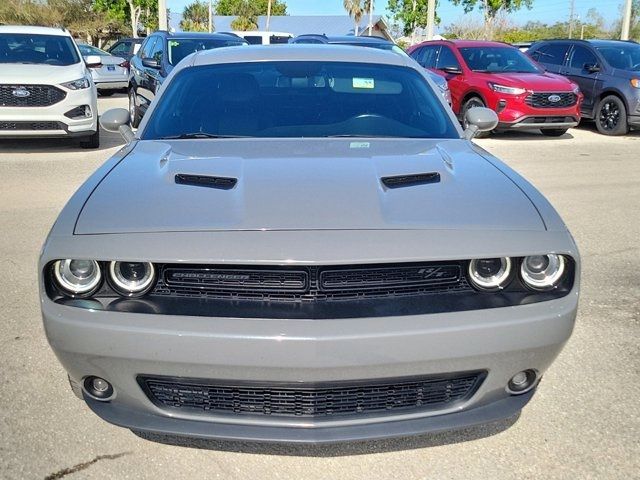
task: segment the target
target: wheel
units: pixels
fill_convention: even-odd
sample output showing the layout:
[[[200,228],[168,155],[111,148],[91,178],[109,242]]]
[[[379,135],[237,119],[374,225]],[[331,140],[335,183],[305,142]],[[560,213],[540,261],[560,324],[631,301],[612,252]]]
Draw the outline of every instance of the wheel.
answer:
[[[109,97],[107,96],[111,96],[116,92],[113,90],[98,90],[98,95],[100,96]]]
[[[466,114],[469,109],[479,107],[485,107],[485,105],[481,98],[477,97],[471,97],[463,104],[462,109],[462,124],[464,129],[467,129],[469,126],[466,120]],[[478,132],[475,134],[475,138],[485,138],[491,135],[490,131],[486,132]]]
[[[568,129],[564,128],[566,129],[541,129],[541,133],[545,136],[552,137],[559,137],[565,134],[568,130]]]
[[[133,89],[131,89],[128,96],[129,98],[129,105],[130,123],[131,127],[136,128],[139,126],[141,118],[139,112],[139,110],[136,104],[136,95]]]
[[[99,148],[100,144],[100,136],[99,131],[100,129],[98,125],[96,132],[82,140],[80,143],[81,148],[88,149],[94,149]]]
[[[618,97],[614,95],[609,95],[602,99],[597,106],[595,118],[594,118],[598,131],[602,134],[613,136],[624,135],[629,132],[629,127],[627,121],[627,115],[626,108],[623,101]]]

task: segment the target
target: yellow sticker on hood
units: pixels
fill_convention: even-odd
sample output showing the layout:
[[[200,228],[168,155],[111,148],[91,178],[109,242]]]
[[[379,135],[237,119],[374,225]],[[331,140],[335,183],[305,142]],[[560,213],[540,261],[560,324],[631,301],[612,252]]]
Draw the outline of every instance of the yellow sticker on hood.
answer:
[[[374,89],[375,87],[375,83],[373,78],[353,78],[353,88],[362,89]]]

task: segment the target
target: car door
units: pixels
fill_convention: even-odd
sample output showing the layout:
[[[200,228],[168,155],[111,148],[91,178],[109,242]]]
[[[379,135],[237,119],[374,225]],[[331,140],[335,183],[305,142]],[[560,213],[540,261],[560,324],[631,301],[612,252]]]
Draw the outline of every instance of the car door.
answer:
[[[136,71],[138,103],[142,113],[147,109],[155,94],[155,86],[157,69],[146,65],[146,60],[153,60],[152,53],[157,43],[163,40],[157,36],[151,36],[143,45],[139,53],[139,62],[136,62]]]
[[[446,78],[451,92],[452,102],[452,107],[455,112],[459,112],[461,101],[467,89],[467,83],[460,62],[452,49],[446,45],[441,45],[436,62],[436,68],[437,72]]]
[[[602,66],[595,54],[590,48],[580,45],[574,45],[569,55],[569,60],[566,67],[561,73],[567,76],[579,86],[584,96],[584,100],[581,108],[583,113],[591,116],[595,107],[595,94]]]

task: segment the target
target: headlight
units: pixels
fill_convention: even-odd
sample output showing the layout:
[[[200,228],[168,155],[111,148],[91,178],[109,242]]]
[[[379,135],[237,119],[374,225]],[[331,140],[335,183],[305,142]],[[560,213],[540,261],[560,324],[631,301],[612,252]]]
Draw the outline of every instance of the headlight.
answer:
[[[578,85],[574,85],[573,90],[572,90],[575,95],[576,93],[576,95],[580,94],[580,89]]]
[[[510,87],[501,85],[489,82],[488,85],[491,89],[497,92],[501,93],[514,95],[518,95],[522,94],[526,92],[526,88]]]
[[[640,88],[640,78],[632,78],[630,82],[633,87],[636,88]]]
[[[124,295],[140,294],[146,292],[153,284],[155,277],[155,270],[153,264],[148,262],[124,262],[114,261],[109,263],[109,278],[114,288]]]
[[[565,266],[566,262],[564,256],[553,254],[546,255],[537,255],[525,257],[522,262],[521,269],[521,276],[526,285],[537,290],[544,290],[553,288],[561,279],[565,271]]]
[[[469,276],[472,283],[475,287],[484,290],[495,290],[503,287],[509,279],[511,272],[511,260],[506,256],[501,258],[477,259],[471,260],[469,267]]]
[[[56,261],[53,267],[53,271],[55,279],[59,287],[68,293],[75,295],[80,295],[88,293],[98,287],[102,277],[99,265],[95,260],[83,260],[68,259]]]
[[[61,84],[63,86],[71,90],[77,90],[89,88],[91,85],[90,81],[85,77],[79,79]]]

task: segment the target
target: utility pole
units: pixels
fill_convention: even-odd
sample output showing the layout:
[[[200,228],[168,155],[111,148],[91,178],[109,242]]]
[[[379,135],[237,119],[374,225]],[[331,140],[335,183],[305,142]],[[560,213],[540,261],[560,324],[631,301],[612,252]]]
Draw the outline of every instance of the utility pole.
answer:
[[[429,0],[428,3],[427,31],[427,40],[432,40],[434,36],[435,12],[436,0]]]
[[[571,39],[572,38],[573,28],[574,12],[575,4],[575,0],[571,0],[570,3],[569,27],[569,29],[568,38]]]
[[[213,29],[212,14],[212,0],[209,0],[208,11],[208,32],[211,33],[212,33]]]
[[[266,32],[270,31],[270,20],[271,14],[272,0],[268,0],[267,10],[267,14],[265,30],[268,31]]]
[[[621,36],[621,40],[629,40],[630,30],[631,17],[632,7],[632,0],[626,0],[624,7],[623,16]]]
[[[372,36],[373,21],[374,1],[375,0],[369,0],[369,12],[368,36]]]
[[[158,30],[164,30],[168,31],[167,18],[167,9],[166,0],[158,0]]]

